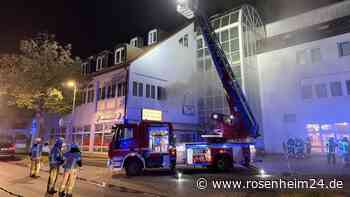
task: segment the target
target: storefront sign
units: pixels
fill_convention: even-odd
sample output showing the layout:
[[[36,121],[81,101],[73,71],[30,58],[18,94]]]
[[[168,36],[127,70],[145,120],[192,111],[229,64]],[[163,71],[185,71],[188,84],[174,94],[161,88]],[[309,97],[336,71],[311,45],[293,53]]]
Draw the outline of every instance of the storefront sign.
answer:
[[[162,111],[156,110],[146,109],[142,109],[142,120],[157,121],[162,121]]]

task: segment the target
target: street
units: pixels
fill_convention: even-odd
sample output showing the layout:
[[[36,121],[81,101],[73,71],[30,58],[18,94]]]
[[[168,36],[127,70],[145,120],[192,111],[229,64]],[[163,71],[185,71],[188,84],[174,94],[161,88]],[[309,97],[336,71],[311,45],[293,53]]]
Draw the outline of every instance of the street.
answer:
[[[262,193],[257,193],[265,190],[260,190],[247,193],[232,191],[228,192],[218,191],[213,192],[209,191],[201,191],[196,188],[196,182],[199,178],[212,179],[217,178],[230,180],[235,178],[236,180],[256,178],[258,176],[249,171],[238,168],[229,173],[216,173],[205,170],[183,170],[181,178],[179,178],[166,172],[145,172],[143,176],[139,177],[127,178],[124,174],[112,175],[105,167],[84,166],[79,174],[77,183],[74,192],[74,196],[83,197],[89,197],[100,196],[109,197],[128,196],[132,197],[145,196],[189,196],[193,197],[198,196],[235,196],[239,197],[244,196],[289,196],[289,193],[266,192]],[[18,164],[22,161],[7,161],[1,160],[0,166],[0,197],[12,196],[35,197],[46,196],[46,186],[48,178],[47,167],[44,166],[40,174],[41,178],[33,179],[28,177],[28,168]],[[270,177],[272,179],[278,175],[283,174],[286,169],[284,163],[279,163],[280,168],[272,167],[279,165],[275,163],[278,158],[270,157],[259,166],[265,168],[268,174],[271,168],[276,170],[270,172],[275,175]],[[330,172],[334,172],[333,177],[344,181],[345,189],[337,191],[337,193],[325,193],[321,195],[325,196],[328,194],[332,196],[347,196],[348,192],[346,187],[349,180],[339,176],[350,171],[346,171],[328,170],[328,175],[332,176]],[[305,162],[293,161],[292,165],[296,171],[299,171],[299,167],[304,166],[303,169],[310,168],[318,169],[325,172],[324,166],[318,161],[312,161],[311,165],[305,165]],[[331,190],[320,190],[320,192],[328,192]],[[291,193],[291,196],[296,195],[296,193]],[[301,175],[307,175],[311,176],[311,174],[303,174]],[[315,171],[311,173],[319,173]]]

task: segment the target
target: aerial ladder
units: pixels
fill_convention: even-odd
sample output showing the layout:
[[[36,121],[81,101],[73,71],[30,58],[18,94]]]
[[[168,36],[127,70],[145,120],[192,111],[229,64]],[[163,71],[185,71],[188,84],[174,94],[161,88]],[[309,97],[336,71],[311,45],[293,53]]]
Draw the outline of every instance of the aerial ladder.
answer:
[[[233,157],[234,151],[224,149],[228,147],[240,147],[242,153],[244,158],[244,165],[249,166],[250,164],[250,152],[249,145],[255,144],[255,140],[259,135],[259,126],[249,105],[240,85],[237,80],[218,38],[207,16],[199,8],[198,0],[177,0],[177,11],[185,17],[190,20],[196,19],[201,32],[206,43],[220,80],[223,86],[225,94],[230,110],[231,115],[226,115],[214,113],[211,118],[215,120],[217,124],[221,129],[221,132],[215,132],[215,135],[205,135],[202,137],[208,137],[208,143],[202,144],[200,146],[193,144],[194,145],[189,144],[188,149],[195,149],[198,147],[205,145],[209,147],[206,155],[211,162],[215,164],[219,162],[230,166],[229,162],[235,163]],[[191,157],[198,152],[202,152],[204,151],[192,150],[186,150],[191,154],[186,156]],[[222,156],[218,153],[227,153],[226,157],[221,161]],[[196,158],[201,158],[199,163],[203,163],[203,157],[196,156]],[[187,160],[192,164],[196,162],[192,160],[187,158]],[[219,156],[212,155],[217,152]]]

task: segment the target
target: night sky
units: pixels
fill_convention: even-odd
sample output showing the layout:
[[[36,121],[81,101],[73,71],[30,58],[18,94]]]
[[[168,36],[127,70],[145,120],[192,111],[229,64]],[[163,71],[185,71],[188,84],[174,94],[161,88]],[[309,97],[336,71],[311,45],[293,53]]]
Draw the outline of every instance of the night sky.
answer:
[[[118,43],[125,42],[129,42],[130,38],[137,36],[145,36],[149,30],[158,27],[170,33],[186,22],[184,18],[176,13],[176,9],[175,0],[76,0],[7,0],[2,2],[0,10],[0,53],[16,52],[18,48],[18,44],[19,40],[33,36],[38,32],[48,32],[56,35],[58,40],[64,43],[72,43],[74,55],[84,58],[106,49],[110,49]],[[273,21],[315,8],[329,4],[341,0],[199,0],[208,14],[212,14],[245,3],[251,4],[258,8],[263,17],[265,22],[269,22]]]

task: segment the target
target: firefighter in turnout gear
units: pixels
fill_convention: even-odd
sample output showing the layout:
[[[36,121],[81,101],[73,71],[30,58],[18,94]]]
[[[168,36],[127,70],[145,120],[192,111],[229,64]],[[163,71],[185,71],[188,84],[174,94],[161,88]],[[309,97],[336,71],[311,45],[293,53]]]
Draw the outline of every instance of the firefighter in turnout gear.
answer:
[[[49,158],[49,162],[50,170],[48,183],[47,188],[47,193],[49,194],[53,194],[57,192],[56,189],[56,183],[58,176],[60,168],[64,161],[63,162],[62,148],[64,141],[64,139],[62,138],[57,138],[55,143],[51,150],[50,151]]]
[[[70,145],[70,150],[63,155],[64,162],[63,169],[64,167],[64,172],[63,179],[61,184],[59,196],[62,197],[72,197],[72,194],[75,183],[77,176],[79,166],[80,167],[82,167],[81,154],[79,147],[75,144]]]
[[[330,137],[327,143],[327,158],[328,164],[331,164],[331,162],[334,166],[336,163],[336,149],[337,145],[335,140],[332,136],[331,139]]]
[[[30,167],[30,177],[34,177],[33,178],[40,176],[39,175],[41,164],[41,160],[43,147],[41,142],[41,138],[36,138],[34,143],[31,149],[29,154],[31,162]]]
[[[343,159],[344,165],[344,167],[348,167],[350,166],[349,163],[349,142],[347,138],[348,137],[344,137],[340,142],[339,144],[339,148],[341,155]]]

